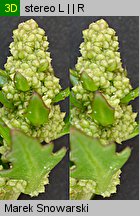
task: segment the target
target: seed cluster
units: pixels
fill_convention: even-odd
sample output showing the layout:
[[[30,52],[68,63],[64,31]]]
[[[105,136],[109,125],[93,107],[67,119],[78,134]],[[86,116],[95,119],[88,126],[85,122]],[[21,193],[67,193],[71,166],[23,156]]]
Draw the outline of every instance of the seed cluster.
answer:
[[[24,192],[24,190],[27,184],[26,181],[22,180],[9,179],[7,178],[2,177],[2,179],[0,176],[0,200],[7,200],[7,198],[10,199],[10,196],[12,200],[14,195],[15,200],[16,198],[17,200],[17,198],[21,192]],[[3,170],[3,168],[4,167],[0,166],[0,170]]]
[[[77,180],[73,178],[70,178],[70,196],[71,200],[80,199],[80,200],[85,199],[90,199],[92,195],[95,191],[96,183],[94,181],[90,180]]]
[[[83,33],[84,42],[80,46],[80,51],[82,56],[78,58],[78,61],[76,65],[76,71],[79,77],[79,81],[72,89],[75,95],[76,99],[83,103],[84,108],[85,106],[85,111],[82,113],[79,109],[74,107],[71,112],[72,120],[72,125],[83,131],[88,135],[94,137],[99,137],[104,145],[109,141],[115,141],[118,143],[120,143],[128,137],[132,132],[137,124],[135,121],[137,114],[133,113],[131,105],[127,106],[120,103],[120,100],[129,93],[132,88],[125,69],[123,69],[121,61],[120,52],[118,51],[119,47],[118,37],[116,35],[114,30],[108,26],[107,22],[101,19],[94,23],[90,24],[89,29],[84,30]],[[81,79],[81,74],[85,72],[92,78],[94,83],[102,93],[109,104],[111,106],[116,110],[114,115],[115,119],[114,124],[104,127],[99,124],[91,118],[92,109],[92,105],[94,98],[94,92],[86,90]]]
[[[101,143],[105,145],[109,143],[107,142],[112,142],[116,141],[117,143],[121,144],[122,141],[127,139],[127,138],[133,131],[137,124],[135,121],[135,119],[137,115],[136,113],[133,113],[131,105],[127,106],[123,105],[122,106],[118,106],[115,110],[115,121],[113,125],[111,125],[104,127],[97,124],[97,122],[93,121],[93,120],[88,112],[88,111],[84,113],[80,112],[77,108],[72,108],[71,113],[71,121],[72,125],[82,131],[89,136],[96,138],[100,138]]]
[[[80,76],[81,73],[86,72],[93,80],[96,86],[106,92],[107,90],[107,94],[120,98],[125,96],[129,91],[132,88],[129,82],[129,80],[126,76],[126,71],[123,69],[121,61],[120,52],[118,51],[119,47],[118,37],[115,35],[115,31],[111,28],[109,28],[108,23],[101,19],[94,23],[90,24],[89,29],[84,30],[83,33],[84,42],[80,45],[80,51],[82,56],[78,58],[78,61],[76,65],[76,69]]]
[[[96,189],[97,185],[95,181],[91,180],[78,180],[74,178],[70,178],[70,199],[73,200],[77,199],[81,200],[84,199],[88,200],[92,198],[93,194],[97,193],[96,192]],[[100,194],[101,195],[104,197],[111,197],[109,196],[113,193],[116,193],[116,187],[119,183],[120,185],[120,178],[121,170],[118,170],[113,176],[109,185],[107,189],[104,193]]]
[[[18,25],[18,29],[13,31],[13,37],[14,41],[10,45],[10,51],[12,56],[8,57],[7,62],[5,65],[5,69],[9,77],[8,83],[3,86],[2,90],[8,100],[14,105],[14,109],[11,109],[4,107],[0,109],[0,116],[7,125],[11,128],[19,128],[27,134],[40,139],[40,141],[44,141],[49,142],[57,137],[61,131],[64,125],[63,121],[65,114],[60,111],[59,105],[53,105],[52,101],[55,96],[60,92],[61,87],[59,84],[59,79],[54,76],[54,72],[51,63],[50,53],[47,51],[49,44],[45,35],[45,31],[37,26],[39,25],[32,19]],[[48,122],[35,128],[25,116],[29,102],[33,92],[37,92],[41,97],[46,106],[50,109],[49,118]],[[19,73],[25,77],[27,81],[30,88],[28,91],[19,91],[16,87],[15,79],[14,78],[16,73]]]
[[[84,42],[80,46],[81,57],[79,57],[77,63],[75,67],[75,73],[78,78],[78,82],[72,89],[74,95],[76,100],[83,106],[83,110],[75,106],[71,107],[71,125],[82,131],[89,136],[100,139],[101,143],[104,145],[114,141],[120,144],[124,140],[126,140],[133,131],[137,124],[135,120],[137,113],[133,113],[131,105],[123,104],[121,103],[121,99],[127,95],[132,88],[128,79],[126,70],[122,66],[121,59],[119,49],[119,45],[118,38],[114,30],[108,26],[107,22],[102,19],[94,23],[90,24],[89,29],[84,30],[83,33]],[[83,81],[82,76],[85,72],[90,78],[90,83],[91,85],[91,80],[96,89],[101,92],[106,101],[110,107],[114,108],[114,123],[106,126],[101,125],[97,120],[93,119],[92,113],[94,113],[93,107],[95,92],[89,88],[86,88]],[[70,182],[70,188],[71,199],[76,199],[78,195],[80,199],[87,197],[90,199],[92,194],[98,194],[98,191],[96,189],[98,182],[94,182],[87,180],[78,180],[72,178]],[[108,189],[104,193],[100,194],[104,197],[109,197],[111,194],[116,192],[116,187],[120,182],[120,175],[121,171],[119,169],[113,176],[112,180],[108,186]]]

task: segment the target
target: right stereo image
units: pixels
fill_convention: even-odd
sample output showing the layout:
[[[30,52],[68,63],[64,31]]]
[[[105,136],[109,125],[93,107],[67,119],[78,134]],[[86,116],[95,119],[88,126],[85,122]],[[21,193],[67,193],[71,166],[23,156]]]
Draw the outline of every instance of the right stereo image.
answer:
[[[138,86],[139,56],[139,17],[77,17],[75,22],[74,16],[71,20],[71,26],[73,26],[73,33],[71,37],[71,52],[70,61],[71,65],[70,74],[71,87],[70,102],[70,120],[71,124],[70,131],[70,200],[76,200],[103,199],[134,200],[139,199],[139,146],[138,135],[139,131],[138,120],[138,98],[139,90]]]

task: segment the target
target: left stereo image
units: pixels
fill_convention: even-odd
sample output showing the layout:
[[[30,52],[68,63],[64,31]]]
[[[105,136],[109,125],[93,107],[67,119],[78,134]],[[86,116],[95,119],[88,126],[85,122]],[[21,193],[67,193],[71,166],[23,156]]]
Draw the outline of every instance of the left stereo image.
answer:
[[[68,152],[69,146],[68,103],[69,87],[68,68],[68,57],[66,54],[68,49],[66,40],[65,42],[65,49],[61,43],[67,39],[67,29],[62,27],[65,21],[64,17],[58,19],[51,17],[35,17],[35,19],[30,17],[0,17],[0,29],[3,29],[0,33],[1,50],[0,59],[0,126],[0,200],[31,199],[65,200],[69,199],[68,182],[69,177]],[[65,37],[63,41],[63,34]]]

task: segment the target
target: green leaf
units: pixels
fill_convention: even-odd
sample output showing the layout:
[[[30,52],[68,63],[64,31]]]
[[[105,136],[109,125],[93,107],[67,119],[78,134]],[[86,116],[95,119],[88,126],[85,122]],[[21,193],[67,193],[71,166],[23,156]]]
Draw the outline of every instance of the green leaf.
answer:
[[[11,143],[10,130],[8,127],[0,117],[0,134],[7,143],[9,146]]]
[[[49,65],[50,64],[46,61],[45,63],[41,63],[39,68],[38,71],[41,72],[42,72],[48,69]]]
[[[21,132],[17,130],[12,130],[11,134],[12,136],[11,141],[12,139],[12,148],[11,152],[7,155],[7,160],[12,163],[12,168],[8,170],[1,171],[0,174],[1,177],[7,177],[11,179],[22,180],[26,181],[27,183],[24,193],[33,195],[34,194],[38,195],[39,189],[43,186],[46,181],[46,174],[48,174],[61,160],[64,156],[66,152],[65,148],[63,148],[57,152],[55,153],[52,152],[53,148],[53,144],[42,146],[37,139],[32,138],[27,136]]]
[[[14,107],[13,103],[9,100],[7,99],[4,93],[5,92],[0,91],[0,102],[6,107],[10,109],[13,109]]]
[[[84,110],[83,104],[79,101],[77,100],[73,92],[71,90],[70,97],[70,104],[82,110]]]
[[[70,70],[70,80],[73,86],[75,86],[78,82],[79,78],[78,80],[78,75],[76,71],[71,69]]]
[[[128,136],[126,140],[128,140],[135,137],[135,136],[139,135],[139,123],[137,123],[136,127],[135,127],[133,132]],[[125,141],[125,140],[124,139],[124,141]]]
[[[91,91],[93,92],[97,90],[98,88],[96,85],[96,84],[90,76],[85,72],[84,71],[81,75],[81,80],[83,85],[86,90]]]
[[[27,106],[27,111],[25,115],[32,124],[32,125],[37,126],[41,125],[45,123],[47,123],[48,119],[49,112],[49,108],[47,108],[42,99],[40,95],[35,92],[32,96],[29,103],[28,108]]]
[[[115,112],[114,108],[111,107],[108,103],[104,97],[100,92],[96,91],[95,93],[93,102],[92,107],[93,112],[92,113],[92,118],[96,121],[103,126],[105,126],[110,125],[114,123],[114,110]]]
[[[59,137],[63,136],[70,133],[70,116],[68,116],[64,121],[65,125],[62,131],[61,132]]]
[[[70,74],[70,80],[73,86],[75,86],[78,82],[78,78]]]
[[[3,87],[4,84],[7,83],[8,79],[7,73],[3,70],[0,69],[0,87]]]
[[[137,88],[129,92],[125,97],[121,99],[121,103],[127,104],[128,103],[132,100],[133,100],[137,97],[139,96],[139,87],[137,87]]]
[[[115,152],[116,148],[116,144],[110,144],[106,146],[101,145],[100,141],[98,139],[94,139],[83,134],[83,133],[73,129],[71,132],[70,140],[71,146],[71,159],[75,164],[75,169],[73,169],[71,173],[71,177],[78,179],[93,180],[96,182],[96,194],[101,194],[105,193],[111,183],[113,175],[123,166],[128,159],[130,155],[131,151],[129,147],[125,148],[122,152],[118,153]]]
[[[68,97],[70,94],[70,88],[69,87],[67,88],[59,93],[60,94],[57,94],[53,100],[54,103],[61,101]]]
[[[70,133],[70,116],[69,116],[64,120],[65,124],[62,130],[58,135],[57,138],[61,137]]]
[[[0,145],[4,144],[3,143],[3,139],[0,135]]]
[[[70,69],[69,70],[71,75],[72,75],[78,78],[78,72],[76,70]]]
[[[17,72],[16,71],[14,78],[15,85],[17,90],[25,92],[29,90],[30,88],[30,87],[27,80],[21,73]]]

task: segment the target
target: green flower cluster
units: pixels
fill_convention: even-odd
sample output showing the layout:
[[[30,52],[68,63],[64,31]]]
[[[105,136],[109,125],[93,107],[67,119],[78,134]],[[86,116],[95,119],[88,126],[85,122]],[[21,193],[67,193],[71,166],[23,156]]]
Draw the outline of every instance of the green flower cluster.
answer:
[[[77,180],[74,178],[70,178],[70,186],[71,184],[70,191],[70,196],[71,200],[89,200],[92,196],[95,191],[96,186],[96,182],[95,182],[91,180]]]
[[[26,181],[22,180],[17,180],[0,177],[0,200],[15,199],[17,199],[21,192],[24,192],[24,188],[25,188],[27,184]],[[0,166],[0,170],[3,170],[3,168],[4,167]]]
[[[27,185],[27,182],[25,180],[13,179],[8,178],[4,177],[0,177],[0,200],[4,200],[9,199],[7,200],[13,199],[11,200],[15,199],[16,200],[19,196],[20,194],[25,192],[25,189]],[[39,193],[43,193],[45,190],[44,184],[45,185],[49,184],[49,173],[45,174],[39,183],[37,188],[36,189],[36,190],[29,194],[31,197],[38,196]],[[4,170],[2,165],[0,165],[0,171]],[[7,148],[4,149],[7,150]]]
[[[105,144],[109,141],[115,141],[118,143],[120,143],[128,137],[133,131],[137,124],[135,121],[137,114],[133,113],[131,105],[125,105],[121,104],[121,99],[125,97],[129,93],[132,88],[128,79],[126,70],[122,66],[120,52],[118,51],[119,47],[118,37],[116,35],[114,30],[108,26],[107,22],[102,19],[94,23],[90,24],[89,28],[83,31],[84,42],[80,46],[80,51],[82,56],[78,58],[78,61],[76,65],[76,70],[75,72],[78,78],[78,82],[72,89],[75,96],[76,100],[80,101],[85,108],[83,112],[77,108],[72,108],[71,113],[72,125],[81,130],[85,132],[87,135],[100,138],[102,143]],[[91,91],[85,87],[83,82],[82,75],[86,73],[94,86],[96,90],[100,91],[106,100],[109,105],[114,109],[114,123],[105,127],[101,125],[95,120],[91,116],[93,110],[92,106],[94,99],[94,92],[96,91]]]
[[[89,136],[96,138],[100,138],[101,143],[106,145],[108,142],[112,142],[115,141],[120,144],[121,144],[122,141],[127,139],[129,135],[133,132],[137,124],[135,121],[135,119],[137,115],[137,113],[133,113],[132,108],[132,106],[130,105],[128,106],[122,105],[115,108],[115,121],[113,125],[111,125],[104,127],[100,125],[96,124],[98,123],[94,121],[93,120],[88,112],[83,113],[79,110],[76,108],[72,108],[71,113],[71,121],[73,126],[82,131]]]
[[[95,193],[96,195],[96,182],[92,180],[87,180],[81,179],[83,180],[78,180],[74,178],[70,178],[70,199],[73,200],[88,200],[92,198]],[[109,196],[113,193],[116,193],[116,186],[120,184],[120,178],[121,170],[118,170],[113,176],[110,184],[105,192],[101,194],[104,197],[111,197]]]
[[[91,78],[92,78],[95,83],[96,86],[106,92],[111,96],[112,94],[119,98],[123,97],[128,93],[131,88],[131,86],[129,82],[129,80],[126,76],[126,73],[122,66],[120,55],[118,51],[119,47],[118,38],[115,34],[115,31],[111,28],[109,28],[108,24],[102,19],[96,22],[89,25],[89,29],[84,30],[83,33],[84,42],[80,45],[80,51],[83,57],[79,57],[76,66],[76,70],[80,77],[80,74],[86,71]],[[112,84],[113,81],[113,86]],[[123,87],[122,85],[123,82]]]
[[[54,76],[54,72],[51,63],[50,53],[48,51],[48,46],[49,44],[45,35],[45,31],[37,26],[39,25],[32,19],[22,23],[18,25],[18,29],[13,31],[13,37],[14,41],[10,45],[10,51],[12,56],[8,57],[7,62],[5,65],[5,69],[8,76],[8,82],[2,87],[2,91],[7,100],[12,103],[14,108],[12,109],[5,107],[5,106],[0,109],[0,116],[5,123],[11,128],[19,128],[27,134],[40,139],[40,141],[44,141],[49,142],[54,139],[58,137],[64,125],[63,121],[65,114],[60,111],[59,105],[54,105],[53,102],[54,97],[60,92],[61,87],[59,84],[59,79]],[[44,103],[49,110],[48,122],[42,125],[36,126],[32,125],[29,119],[25,116],[29,102],[31,97],[34,92],[38,93],[41,97]],[[28,88],[24,91],[21,90],[16,87],[16,82],[15,77],[17,73],[24,77],[28,84]]]
[[[81,57],[79,57],[74,71],[71,71],[73,85],[72,90],[71,123],[72,125],[87,135],[91,137],[100,139],[101,144],[106,145],[109,143],[116,142],[120,144],[123,140],[127,140],[136,128],[137,124],[135,120],[137,113],[133,113],[132,106],[122,102],[123,99],[131,93],[132,87],[128,78],[126,70],[123,68],[120,55],[118,38],[114,30],[110,28],[105,20],[101,19],[96,22],[89,25],[89,28],[83,31],[84,42],[80,46]],[[112,193],[116,193],[116,187],[120,182],[120,176],[121,170],[119,169],[112,177],[111,181],[107,189],[103,193],[96,191],[96,185],[99,183],[87,179],[87,178],[78,180],[78,179],[71,178],[70,183],[70,199],[90,199],[93,194],[99,194],[105,197],[109,197]]]

